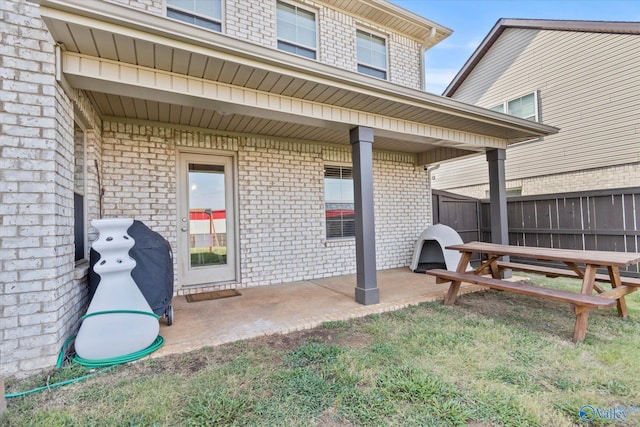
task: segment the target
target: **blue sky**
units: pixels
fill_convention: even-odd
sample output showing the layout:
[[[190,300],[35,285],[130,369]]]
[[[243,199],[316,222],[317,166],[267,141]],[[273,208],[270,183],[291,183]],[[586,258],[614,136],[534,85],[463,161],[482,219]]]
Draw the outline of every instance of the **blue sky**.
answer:
[[[640,0],[390,0],[395,4],[453,30],[453,34],[426,53],[427,91],[440,94],[495,24],[499,18],[555,19],[617,21],[640,21]]]

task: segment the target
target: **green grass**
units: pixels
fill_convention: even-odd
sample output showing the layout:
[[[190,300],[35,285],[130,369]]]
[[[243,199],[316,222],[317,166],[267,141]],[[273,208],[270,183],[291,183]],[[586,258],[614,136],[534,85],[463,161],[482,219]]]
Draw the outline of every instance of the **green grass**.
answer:
[[[615,309],[591,312],[585,343],[571,344],[574,319],[568,305],[502,292],[492,291],[461,296],[452,308],[436,302],[351,321],[329,322],[314,330],[251,340],[122,366],[78,384],[9,400],[7,412],[0,419],[2,426],[316,426],[557,426],[588,425],[579,419],[579,410],[584,404],[599,408],[640,406],[640,377],[637,373],[640,344],[640,299],[636,293],[627,297],[629,319],[618,319]],[[7,393],[46,384],[47,374],[25,380],[7,382]],[[589,425],[640,426],[640,412],[629,414],[625,422],[594,419]],[[567,289],[579,287],[579,282],[530,276],[532,280]],[[83,368],[69,367],[54,373],[55,379],[66,379],[84,373]]]

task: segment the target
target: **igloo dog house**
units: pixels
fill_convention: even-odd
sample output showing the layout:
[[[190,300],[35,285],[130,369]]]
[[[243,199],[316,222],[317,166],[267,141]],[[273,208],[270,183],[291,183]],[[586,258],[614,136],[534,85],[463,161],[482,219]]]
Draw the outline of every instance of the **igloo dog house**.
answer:
[[[429,269],[443,268],[454,272],[457,268],[461,255],[458,251],[444,249],[449,245],[462,244],[463,241],[459,234],[452,228],[442,224],[436,224],[425,229],[421,234],[417,241],[412,261],[409,268],[416,273],[424,273]]]

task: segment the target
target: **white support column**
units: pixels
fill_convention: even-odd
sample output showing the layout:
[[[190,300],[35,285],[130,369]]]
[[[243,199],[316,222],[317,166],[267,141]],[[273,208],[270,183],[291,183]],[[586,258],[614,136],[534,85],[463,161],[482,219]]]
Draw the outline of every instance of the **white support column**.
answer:
[[[352,148],[354,188],[357,277],[357,286],[355,290],[355,298],[358,303],[368,305],[379,303],[379,289],[377,285],[375,234],[373,176],[373,158],[372,153],[373,129],[366,127],[355,127],[350,132],[350,140]]]

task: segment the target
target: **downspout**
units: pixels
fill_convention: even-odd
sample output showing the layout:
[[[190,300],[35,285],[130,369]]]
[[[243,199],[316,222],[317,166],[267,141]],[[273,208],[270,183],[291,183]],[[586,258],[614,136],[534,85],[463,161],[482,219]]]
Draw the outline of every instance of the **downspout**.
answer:
[[[432,182],[432,172],[436,170],[440,167],[440,164],[433,165],[426,165],[423,167],[425,172],[427,173],[428,185],[427,192],[427,196],[431,210],[431,225],[433,225],[434,216],[433,213],[434,205],[433,207]]]
[[[434,40],[436,35],[436,28],[432,27],[428,36],[424,40],[420,46],[420,53],[421,57],[420,66],[421,67],[420,74],[420,82],[421,90],[426,92],[426,61],[425,54],[427,49],[427,44]]]

